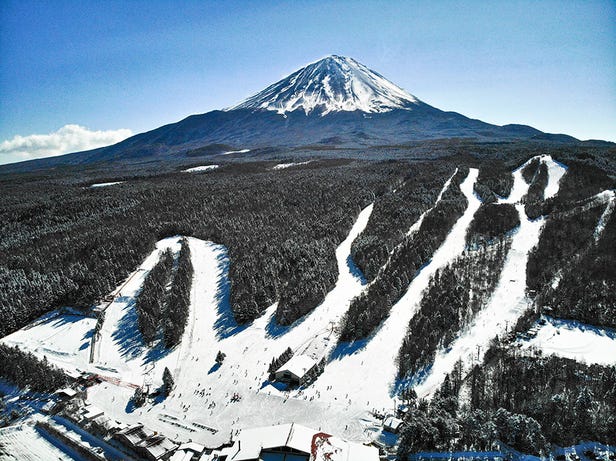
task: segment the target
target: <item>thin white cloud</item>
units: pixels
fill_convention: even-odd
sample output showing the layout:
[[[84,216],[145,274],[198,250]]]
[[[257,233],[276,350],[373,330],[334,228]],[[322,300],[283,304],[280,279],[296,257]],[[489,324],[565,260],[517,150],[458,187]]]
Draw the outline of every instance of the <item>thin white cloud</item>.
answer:
[[[123,129],[104,131],[92,131],[82,126],[74,124],[67,124],[55,132],[48,134],[34,134],[26,136],[18,135],[11,139],[0,142],[0,164],[10,163],[58,155],[92,149],[117,143],[132,135],[131,129]]]

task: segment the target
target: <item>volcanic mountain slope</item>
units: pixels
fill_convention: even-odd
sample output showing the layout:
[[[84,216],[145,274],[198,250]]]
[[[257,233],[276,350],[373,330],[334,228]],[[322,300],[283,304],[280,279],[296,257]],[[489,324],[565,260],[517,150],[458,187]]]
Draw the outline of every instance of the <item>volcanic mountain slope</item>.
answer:
[[[166,125],[145,133],[138,134],[112,146],[51,158],[42,159],[0,168],[5,171],[30,170],[65,164],[84,164],[103,161],[140,161],[155,158],[164,159],[175,156],[220,154],[232,150],[317,145],[344,147],[356,147],[394,145],[420,140],[443,138],[472,138],[489,141],[536,139],[560,142],[578,141],[567,135],[548,135],[526,125],[512,125],[498,126],[466,117],[458,113],[442,111],[420,100],[375,72],[351,58],[332,55],[304,67],[236,105],[226,109],[190,116],[176,123]]]

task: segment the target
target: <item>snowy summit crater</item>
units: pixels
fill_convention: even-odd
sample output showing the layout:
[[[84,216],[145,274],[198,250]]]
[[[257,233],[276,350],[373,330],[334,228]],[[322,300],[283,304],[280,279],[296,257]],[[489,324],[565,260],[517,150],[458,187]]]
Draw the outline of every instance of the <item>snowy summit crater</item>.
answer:
[[[332,55],[306,66],[227,110],[243,109],[275,111],[282,114],[302,109],[307,115],[311,113],[325,115],[332,112],[349,111],[361,111],[367,113],[387,112],[396,109],[411,109],[421,103],[417,98],[352,58]]]

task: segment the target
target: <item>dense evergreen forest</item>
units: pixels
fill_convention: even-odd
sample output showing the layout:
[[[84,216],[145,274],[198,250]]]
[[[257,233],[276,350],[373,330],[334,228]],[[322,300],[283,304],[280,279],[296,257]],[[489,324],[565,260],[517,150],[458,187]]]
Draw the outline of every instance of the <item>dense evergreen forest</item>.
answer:
[[[13,347],[0,343],[0,378],[5,379],[17,386],[21,388],[28,388],[33,391],[40,392],[52,392],[68,384],[69,379],[62,370],[48,363],[46,358],[40,360],[30,353],[22,351],[18,347]]]
[[[173,264],[173,254],[169,248],[161,255],[159,260],[145,278],[141,290],[136,299],[135,307],[137,315],[137,324],[143,339],[146,344],[151,344],[155,339],[164,316],[166,296],[166,288],[171,279]]]
[[[527,293],[536,303],[516,328],[524,331],[540,313],[616,329],[616,219],[605,218],[609,202],[595,194],[615,188],[616,149],[501,143],[478,145],[467,142],[442,144],[435,142],[404,147],[406,154],[392,161],[388,149],[361,160],[346,158],[316,160],[301,168],[271,170],[279,160],[231,162],[203,175],[171,172],[132,175],[129,169],[123,173],[124,184],[91,190],[90,184],[118,179],[111,177],[84,180],[81,172],[72,170],[0,177],[0,336],[6,335],[53,308],[65,305],[87,307],[109,293],[144,260],[159,239],[180,234],[225,244],[230,255],[231,307],[238,323],[250,322],[277,301],[276,321],[290,325],[318,305],[333,286],[338,274],[334,250],[347,235],[360,210],[374,201],[374,210],[365,230],[352,244],[352,257],[371,285],[353,301],[343,320],[340,341],[368,338],[388,315],[393,304],[400,299],[422,265],[430,259],[468,204],[459,187],[472,166],[481,170],[474,189],[482,201],[466,236],[467,249],[459,259],[435,274],[413,319],[399,353],[399,375],[406,378],[426,368],[438,350],[448,346],[462,327],[468,325],[495,287],[510,244],[510,237],[520,223],[519,206],[495,203],[510,192],[513,182],[511,171],[535,155],[548,153],[568,166],[557,196],[544,200],[547,170],[541,162],[532,162],[521,172],[531,188],[522,201],[528,217],[546,220],[538,244],[530,253],[527,268]],[[400,446],[400,458],[420,450],[489,449],[497,439],[525,452],[538,453],[552,443],[569,444],[585,438],[616,443],[616,374],[614,367],[590,366],[564,359],[519,353],[503,340],[488,351],[484,362],[465,375],[458,365],[431,402],[412,400]],[[189,246],[185,241],[177,257],[164,251],[157,266],[148,275],[136,304],[139,328],[148,344],[160,337],[168,348],[175,346],[182,334],[190,297],[192,274]],[[53,367],[13,348],[1,346],[0,363],[19,364],[1,368],[4,379],[38,390],[53,390],[67,379]],[[425,219],[415,232],[407,236],[409,227],[426,211]],[[436,198],[449,177],[452,181],[435,207]],[[40,385],[43,375],[53,377]],[[421,158],[422,151],[435,155]]]
[[[193,271],[188,240],[183,237],[176,267],[174,271],[174,257],[170,249],[165,250],[160,256],[159,260],[146,277],[141,290],[136,299],[137,324],[144,341],[148,344],[152,344],[161,333],[165,348],[171,348],[178,344],[185,329],[189,313],[191,288]]]
[[[423,295],[418,312],[412,317],[398,355],[398,373],[401,378],[412,376],[430,365],[439,349],[447,348],[457,336],[462,329],[471,323],[476,313],[483,308],[493,292],[499,280],[501,271],[510,246],[510,239],[502,239],[488,246],[483,246],[466,252],[445,268],[435,273]]]
[[[546,453],[550,444],[568,446],[583,440],[599,440],[605,443],[615,443],[616,436],[616,367],[588,366],[578,362],[553,356],[547,357],[520,354],[497,343],[486,353],[484,365],[473,368],[466,376],[456,367],[430,402],[410,399],[411,409],[406,417],[407,424],[401,439],[398,459],[406,459],[410,452],[439,450],[491,450],[496,442],[503,442],[524,453]]]
[[[290,323],[317,304],[336,281],[337,274],[335,248],[346,236],[361,209],[399,184],[407,173],[407,162],[364,162],[334,160],[315,162],[308,168],[271,171],[272,162],[242,163],[228,165],[206,174],[177,173],[138,178],[116,186],[91,189],[86,184],[76,185],[71,175],[1,177],[0,230],[0,337],[8,334],[49,310],[63,305],[88,306],[112,291],[152,250],[159,239],[178,234],[207,239],[226,245],[230,255],[231,303],[236,319],[241,322],[252,320],[274,301],[280,300],[277,316],[283,323]]]
[[[428,169],[423,165],[410,165],[402,183],[393,190],[379,198],[375,203],[373,211],[364,232],[353,241],[351,254],[355,263],[362,272],[368,281],[374,280],[380,270],[385,264],[394,248],[404,240],[411,225],[416,222],[422,213],[432,207],[447,178],[452,176],[455,171],[454,163],[439,162],[434,164],[433,168]]]

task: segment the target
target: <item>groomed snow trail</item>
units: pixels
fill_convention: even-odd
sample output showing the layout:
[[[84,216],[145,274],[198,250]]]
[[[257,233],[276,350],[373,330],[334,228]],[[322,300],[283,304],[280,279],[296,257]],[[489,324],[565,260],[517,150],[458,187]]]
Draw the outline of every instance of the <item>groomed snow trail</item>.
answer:
[[[104,311],[104,321],[95,348],[93,367],[98,368],[98,373],[118,373],[124,381],[141,385],[143,380],[143,373],[141,367],[144,357],[150,351],[143,343],[137,327],[137,315],[135,309],[135,300],[140,291],[146,276],[159,260],[162,252],[169,248],[176,254],[180,248],[180,237],[170,237],[157,242],[156,250],[149,255],[138,269],[129,277],[127,282],[115,296],[113,301]]]
[[[579,361],[588,364],[596,364],[608,366],[616,366],[616,332],[612,330],[599,328],[583,324],[579,322],[562,320],[544,317],[545,324],[537,324],[532,328],[533,336],[530,340],[519,340],[515,343],[523,350],[538,350],[545,354],[554,355]]]
[[[412,281],[405,294],[392,308],[389,316],[374,335],[363,343],[363,347],[348,355],[344,355],[331,361],[327,366],[324,372],[304,394],[310,396],[318,395],[320,400],[341,404],[357,412],[374,408],[380,411],[393,409],[393,393],[397,374],[396,359],[399,348],[406,333],[410,320],[417,310],[422,294],[432,275],[462,253],[465,246],[465,237],[467,229],[480,203],[472,190],[478,175],[478,169],[470,169],[469,174],[460,187],[469,202],[464,213],[454,225],[444,242],[435,252],[431,260]]]
[[[413,234],[418,231],[422,224],[425,217],[441,200],[444,193],[449,187],[453,178],[459,172],[457,167],[454,172],[447,180],[444,184],[439,193],[435,202],[431,207],[421,214],[419,218],[408,230],[406,235],[409,236]],[[395,250],[395,249],[390,253],[391,255]]]
[[[519,203],[527,191],[529,186],[522,177],[522,169],[534,159],[531,159],[513,172],[514,182],[510,196],[499,203],[513,203],[518,211],[521,223],[519,228],[515,234],[496,288],[485,308],[478,313],[469,327],[452,343],[448,349],[439,351],[431,367],[424,378],[415,388],[419,397],[429,397],[438,389],[447,374],[451,372],[455,363],[461,359],[466,366],[481,362],[492,338],[503,335],[509,327],[513,327],[518,318],[529,306],[531,302],[526,296],[526,266],[529,252],[538,242],[544,222],[543,218],[532,221],[527,218],[523,204]],[[548,156],[539,156],[540,160],[548,165],[549,179],[545,194],[546,198],[555,195],[558,191],[559,182],[566,170]]]
[[[599,240],[608,221],[613,213],[616,203],[615,196],[615,192],[612,190],[607,190],[595,196],[600,199],[607,202],[606,207],[599,220],[594,232],[594,238],[595,242]]]

